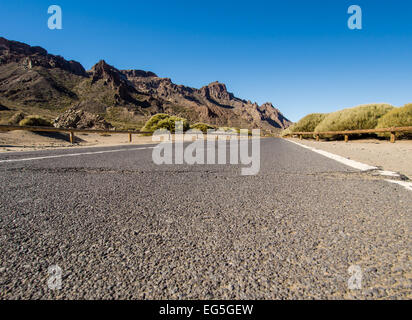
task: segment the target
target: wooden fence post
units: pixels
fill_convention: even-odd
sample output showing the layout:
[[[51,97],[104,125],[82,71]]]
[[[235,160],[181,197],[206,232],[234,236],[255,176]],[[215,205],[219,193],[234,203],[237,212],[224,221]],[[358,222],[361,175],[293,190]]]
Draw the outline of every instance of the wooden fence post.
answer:
[[[71,131],[69,134],[70,139],[70,143],[73,144],[74,142],[74,132]]]
[[[303,139],[303,135],[299,135],[299,139],[302,140]]]
[[[316,141],[319,141],[320,137],[319,139],[319,135],[316,135]]]
[[[396,139],[395,133],[393,132],[391,132],[390,138],[390,142],[393,143],[395,143]]]
[[[132,133],[129,133],[129,141],[131,144],[132,140]]]
[[[347,135],[345,135],[344,138],[345,143],[347,143],[349,139],[349,136]]]

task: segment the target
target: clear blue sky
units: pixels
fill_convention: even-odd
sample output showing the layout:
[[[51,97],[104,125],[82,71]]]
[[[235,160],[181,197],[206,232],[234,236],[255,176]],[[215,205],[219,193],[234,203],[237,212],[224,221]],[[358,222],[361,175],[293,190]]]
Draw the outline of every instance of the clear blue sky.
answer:
[[[328,112],[343,108],[371,102],[386,102],[399,106],[412,101],[412,1],[400,0],[345,0],[231,1],[160,1],[145,0],[127,1],[86,1],[0,0],[0,36],[43,47],[51,53],[79,61],[87,70],[101,58],[118,68],[150,70],[163,77],[170,77],[175,83],[199,87],[216,80],[226,83],[229,90],[239,97],[262,103],[270,101],[294,122],[310,112]],[[48,30],[47,25],[47,8],[53,4],[61,5],[63,13],[63,30]],[[363,11],[363,30],[350,30],[347,26],[347,8],[353,4],[360,5]]]

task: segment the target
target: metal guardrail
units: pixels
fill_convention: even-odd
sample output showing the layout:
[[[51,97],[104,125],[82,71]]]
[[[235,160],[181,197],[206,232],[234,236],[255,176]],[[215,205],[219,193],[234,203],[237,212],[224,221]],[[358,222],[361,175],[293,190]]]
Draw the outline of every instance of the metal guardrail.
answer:
[[[340,131],[336,131],[314,132],[293,132],[289,134],[285,135],[285,137],[294,136],[298,136],[302,140],[304,135],[311,135],[316,137],[316,141],[319,141],[321,135],[343,135],[346,143],[349,139],[349,135],[357,134],[374,133],[390,133],[390,142],[395,144],[396,138],[396,132],[412,132],[412,126],[407,127],[394,127],[390,128],[368,129],[356,130]]]
[[[73,145],[74,141],[74,133],[88,133],[111,134],[129,134],[129,142],[132,142],[132,134],[152,134],[152,132],[133,131],[121,130],[105,130],[87,129],[65,128],[48,127],[36,126],[22,126],[4,125],[0,125],[0,131],[6,131],[21,130],[37,132],[58,132],[69,133],[70,141]]]

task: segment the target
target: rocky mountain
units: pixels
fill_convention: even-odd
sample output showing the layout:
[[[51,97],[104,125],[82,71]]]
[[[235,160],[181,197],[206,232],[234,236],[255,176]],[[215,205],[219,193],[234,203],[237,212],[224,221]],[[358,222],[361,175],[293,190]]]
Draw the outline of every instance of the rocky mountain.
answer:
[[[15,41],[10,41],[4,38],[0,37],[0,64],[2,65],[10,63],[20,63],[28,69],[31,69],[36,66],[41,66],[49,69],[58,68],[80,76],[86,76],[86,71],[80,63],[75,61],[67,61],[62,57],[49,54],[45,49],[34,45],[33,47],[23,43]]]
[[[6,39],[0,38],[0,122],[14,111],[36,112],[50,117],[55,116],[71,108],[98,114],[118,127],[132,127],[141,126],[151,115],[162,112],[184,117],[193,122],[203,122],[214,125],[247,128],[259,128],[274,131],[290,126],[290,121],[283,116],[281,112],[270,103],[259,105],[236,97],[228,91],[225,85],[216,81],[199,89],[175,84],[168,78],[162,78],[151,72],[139,70],[119,70],[102,60],[87,71],[77,61],[67,61],[62,57],[49,54],[45,49]]]
[[[33,47],[19,42],[6,40],[5,38],[0,38],[0,102],[11,109],[35,106],[46,109],[57,110],[67,107],[78,97],[74,89],[77,84],[85,79],[88,75],[80,63],[73,61],[67,61],[61,57],[48,54],[47,51],[39,47]]]

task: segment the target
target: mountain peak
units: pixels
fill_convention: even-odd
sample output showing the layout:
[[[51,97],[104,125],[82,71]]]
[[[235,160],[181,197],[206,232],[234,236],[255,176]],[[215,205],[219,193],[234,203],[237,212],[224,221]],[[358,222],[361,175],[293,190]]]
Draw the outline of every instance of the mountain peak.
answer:
[[[233,98],[233,94],[229,93],[227,90],[226,85],[217,81],[210,83],[206,86],[202,87],[200,90],[202,95],[207,98],[209,99],[220,100],[230,100]]]
[[[220,81],[215,81],[210,83],[206,86],[210,88],[214,88],[218,90],[223,92],[227,92],[227,89],[225,84],[223,83],[218,82]]]
[[[114,67],[110,66],[112,65],[107,64],[105,60],[101,60],[93,66],[90,71],[93,73],[99,73],[110,72],[114,71]]]
[[[99,80],[103,80],[107,81],[107,82],[117,86],[121,84],[121,78],[124,77],[119,70],[108,64],[107,64],[105,60],[101,60],[93,66],[89,72],[92,78],[92,83],[93,83]]]
[[[266,102],[264,103],[258,108],[263,109],[272,109],[277,110],[279,109],[275,108],[271,102]]]
[[[282,128],[284,128],[288,127],[291,123],[288,119],[286,119],[280,111],[279,109],[275,108],[271,102],[267,102],[258,107],[258,108],[261,114],[266,118],[268,122],[272,124],[272,126],[278,126]]]

